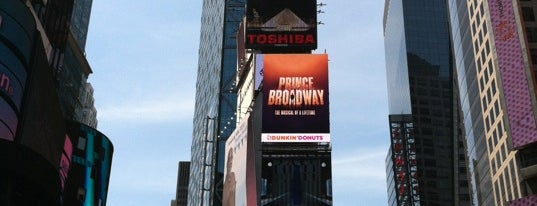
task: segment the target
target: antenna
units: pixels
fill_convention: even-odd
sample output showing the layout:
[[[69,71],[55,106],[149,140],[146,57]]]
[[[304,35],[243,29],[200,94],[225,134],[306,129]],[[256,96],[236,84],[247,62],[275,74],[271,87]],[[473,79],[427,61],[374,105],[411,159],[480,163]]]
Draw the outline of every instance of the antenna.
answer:
[[[318,10],[317,9],[317,14],[321,14],[325,13],[324,9],[323,11],[321,7],[328,5],[326,4],[325,4],[321,2],[322,3],[317,4]],[[317,24],[319,25],[323,25],[325,24],[321,21],[318,21]]]

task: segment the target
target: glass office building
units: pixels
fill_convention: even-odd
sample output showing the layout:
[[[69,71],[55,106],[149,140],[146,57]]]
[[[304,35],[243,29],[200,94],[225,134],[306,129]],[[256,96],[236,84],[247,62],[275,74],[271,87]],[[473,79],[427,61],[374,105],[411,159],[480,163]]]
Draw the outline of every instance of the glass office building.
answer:
[[[388,180],[389,186],[391,205],[470,205],[469,199],[468,185],[465,173],[458,172],[465,169],[464,146],[460,144],[461,139],[459,123],[458,106],[456,95],[457,90],[453,76],[449,28],[446,4],[446,0],[431,0],[427,1],[407,0],[387,0],[385,5],[384,24],[385,50],[390,120],[396,115],[410,115],[411,119],[399,123],[390,121],[391,137],[391,164],[387,164],[387,171],[395,174],[386,174],[395,181]],[[397,133],[399,129],[405,129],[406,133],[413,138],[405,140],[404,148],[409,152],[399,153],[400,149],[395,139],[404,133]],[[403,166],[409,169],[403,174],[398,173],[405,170],[398,168]],[[407,128],[412,128],[410,132]]]
[[[204,0],[202,10],[200,44],[199,49],[198,72],[196,88],[195,108],[193,122],[193,133],[191,151],[191,166],[188,205],[221,205],[222,180],[224,169],[224,152],[225,142],[235,128],[236,120],[235,114],[237,97],[234,84],[237,67],[236,32],[244,14],[245,0]]]

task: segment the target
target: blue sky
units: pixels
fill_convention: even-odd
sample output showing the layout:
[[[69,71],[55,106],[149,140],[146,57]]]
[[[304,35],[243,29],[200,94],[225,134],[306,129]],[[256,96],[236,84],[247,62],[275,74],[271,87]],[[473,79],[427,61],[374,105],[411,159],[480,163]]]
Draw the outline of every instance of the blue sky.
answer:
[[[178,161],[190,160],[190,145],[192,134],[192,127],[202,1],[192,1],[162,0],[158,1],[94,0],[86,49],[87,58],[94,72],[89,79],[95,90],[94,94],[99,123],[98,128],[112,140],[115,148],[108,197],[108,205],[130,205],[134,206],[167,205],[175,197]],[[329,53],[330,96],[334,205],[387,205],[384,162],[388,145],[387,101],[382,24],[384,1],[376,0],[346,1],[317,0],[326,4],[318,18],[324,24],[319,26],[319,47],[315,53]]]

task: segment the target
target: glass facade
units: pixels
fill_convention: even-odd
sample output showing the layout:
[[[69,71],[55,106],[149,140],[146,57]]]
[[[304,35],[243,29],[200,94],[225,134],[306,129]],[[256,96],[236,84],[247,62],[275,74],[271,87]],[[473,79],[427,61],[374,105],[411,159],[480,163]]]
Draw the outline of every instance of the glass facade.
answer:
[[[474,61],[475,57],[473,51],[472,37],[467,4],[463,1],[449,0],[449,6],[450,22],[452,39],[454,60],[459,88],[459,95],[464,126],[464,133],[466,141],[467,158],[468,160],[467,171],[470,183],[472,203],[475,205],[491,205],[494,201],[491,188],[492,186],[489,169],[487,148],[484,129],[481,103],[477,79],[477,75]]]
[[[386,7],[384,25],[386,60],[389,104],[389,111],[391,115],[411,114],[414,129],[416,164],[418,172],[419,194],[419,203],[413,205],[469,205],[468,190],[466,179],[458,174],[459,169],[464,167],[465,158],[458,158],[460,152],[465,152],[459,148],[459,128],[458,103],[455,97],[456,87],[453,77],[453,70],[447,10],[447,4],[445,0],[418,1],[414,0],[387,0]]]
[[[81,50],[85,50],[85,46],[87,37],[89,23],[91,11],[92,4],[92,0],[74,0],[73,13],[71,19],[71,27],[70,29],[74,38]]]
[[[386,174],[387,188],[388,206],[395,206],[397,205],[396,196],[395,183],[393,165],[393,154],[391,146],[390,145],[388,152],[385,162],[386,168]]]
[[[225,142],[234,129],[236,122],[235,112],[237,99],[234,82],[237,68],[236,35],[244,13],[245,0],[204,0],[202,12],[197,81],[196,86],[196,103],[193,122],[193,136],[191,150],[191,174],[190,179],[188,205],[219,205],[222,189],[222,184],[218,184],[222,179],[224,168],[224,162]]]

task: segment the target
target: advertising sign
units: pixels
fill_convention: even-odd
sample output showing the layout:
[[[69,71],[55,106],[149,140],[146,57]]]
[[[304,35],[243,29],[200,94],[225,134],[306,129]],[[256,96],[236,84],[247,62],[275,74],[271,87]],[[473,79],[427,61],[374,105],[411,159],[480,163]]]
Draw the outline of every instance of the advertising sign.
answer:
[[[255,171],[254,166],[252,163],[254,159],[253,152],[253,146],[252,141],[248,141],[249,133],[248,129],[249,121],[249,115],[247,115],[231,135],[226,142],[225,160],[226,166],[224,173],[223,200],[222,204],[227,206],[244,205],[255,206],[256,202],[255,173],[250,172]]]
[[[325,54],[269,54],[264,55],[263,74],[263,104],[262,127],[262,142],[330,142],[329,128],[328,67],[328,56]]]
[[[525,67],[518,32],[516,26],[515,16],[511,0],[489,0],[488,2],[490,9],[491,20],[498,58],[498,62],[507,108],[507,116],[509,120],[511,130],[512,142],[514,148],[519,148],[523,146],[537,141],[537,126],[533,109],[532,101],[532,97],[530,93],[530,85]]]
[[[247,22],[245,40],[246,48],[251,49],[274,49],[299,48],[312,50],[317,48],[317,21],[316,17],[317,13],[316,4],[316,0],[295,0],[291,1],[283,0],[247,0],[247,9],[246,20]]]
[[[322,152],[325,154],[316,153],[302,154],[286,151],[278,151],[280,155],[263,155],[261,163],[260,200],[260,206],[289,205],[298,206],[324,206],[333,205],[332,199],[331,152]]]
[[[86,206],[95,205],[106,205],[108,188],[110,176],[113,152],[113,145],[106,136],[95,129],[83,124],[77,122],[67,121],[67,137],[70,138],[68,144],[66,141],[67,147],[63,152],[68,154],[66,158],[71,158],[67,175],[60,173],[66,177],[65,181],[65,185],[63,193],[63,205],[82,205]]]

